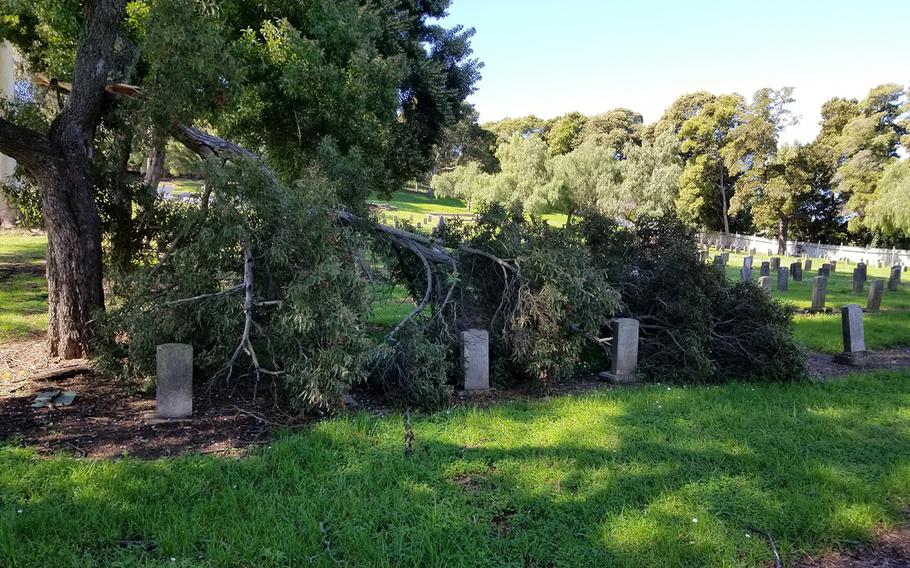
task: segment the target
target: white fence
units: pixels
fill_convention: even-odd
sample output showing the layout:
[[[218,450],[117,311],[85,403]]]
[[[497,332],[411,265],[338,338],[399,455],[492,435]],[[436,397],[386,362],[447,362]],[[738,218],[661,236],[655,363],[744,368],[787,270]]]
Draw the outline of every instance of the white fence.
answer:
[[[910,251],[898,249],[867,248],[842,245],[831,245],[799,241],[787,241],[786,253],[794,256],[807,255],[812,258],[847,259],[853,262],[863,261],[873,264],[880,262],[885,266],[902,265],[910,265]],[[698,234],[701,244],[717,246],[725,246],[750,250],[754,249],[759,254],[776,254],[778,250],[778,240],[752,235],[731,234],[727,236],[720,232],[710,231],[703,231]]]

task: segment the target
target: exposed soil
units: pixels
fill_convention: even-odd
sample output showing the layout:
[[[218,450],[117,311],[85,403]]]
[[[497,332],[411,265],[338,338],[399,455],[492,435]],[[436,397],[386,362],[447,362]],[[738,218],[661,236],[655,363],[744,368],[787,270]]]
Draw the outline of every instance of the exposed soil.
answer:
[[[828,379],[840,377],[859,371],[881,369],[895,369],[910,368],[910,346],[868,352],[854,367],[835,361],[833,355],[814,352],[809,354],[808,363],[811,374],[818,379]]]
[[[309,421],[295,415],[286,405],[276,404],[270,393],[235,392],[214,397],[199,391],[194,398],[194,415],[191,421],[162,422],[154,418],[154,394],[89,372],[58,379],[33,380],[34,374],[57,367],[59,363],[47,359],[43,340],[31,340],[0,346],[0,440],[33,447],[46,454],[62,452],[80,457],[109,458],[125,455],[150,458],[196,452],[230,455],[244,454],[251,447],[269,442],[275,429],[297,427]],[[604,383],[593,377],[557,386],[544,393],[526,389],[493,390],[475,394],[458,393],[453,400],[454,405],[486,406],[506,401],[538,399],[544,396],[581,394],[605,387]],[[910,368],[910,347],[873,352],[863,362],[863,368]],[[834,362],[830,355],[812,354],[809,363],[814,375],[824,379],[846,375],[859,369]],[[39,392],[50,390],[73,391],[77,395],[70,406],[32,408],[31,404]],[[378,416],[396,410],[381,398],[358,390],[350,404]]]
[[[274,404],[274,397],[266,395],[253,400],[252,393],[240,392],[215,398],[198,391],[194,397],[194,415],[191,421],[158,421],[154,415],[155,404],[154,395],[92,373],[81,373],[65,378],[35,381],[28,378],[34,373],[55,367],[45,358],[43,340],[0,345],[0,440],[32,447],[45,454],[64,453],[79,457],[108,458],[126,455],[144,458],[154,458],[195,452],[241,455],[251,447],[268,442],[278,427],[292,428],[306,422],[286,409]],[[34,408],[30,406],[40,391],[72,391],[77,394],[71,405]]]
[[[806,556],[795,564],[796,568],[910,568],[910,527],[903,527],[890,531],[882,532],[874,544],[854,549],[834,552],[816,557]]]

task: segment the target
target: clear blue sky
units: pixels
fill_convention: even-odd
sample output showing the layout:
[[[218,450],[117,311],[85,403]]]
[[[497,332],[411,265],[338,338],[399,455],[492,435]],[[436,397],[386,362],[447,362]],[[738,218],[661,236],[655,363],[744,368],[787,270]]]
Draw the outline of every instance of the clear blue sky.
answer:
[[[477,29],[473,42],[475,55],[485,63],[477,92],[471,98],[483,121],[532,114],[547,118],[575,110],[590,115],[623,105],[643,114],[646,122],[654,121],[677,96],[690,91],[737,92],[748,96],[761,87],[795,86],[793,112],[801,117],[801,123],[785,131],[783,139],[810,141],[818,131],[820,104],[834,96],[862,97],[874,85],[889,82],[910,84],[909,45],[906,34],[910,33],[910,5],[904,0],[758,0],[744,1],[722,0],[453,0],[445,25],[461,24]]]

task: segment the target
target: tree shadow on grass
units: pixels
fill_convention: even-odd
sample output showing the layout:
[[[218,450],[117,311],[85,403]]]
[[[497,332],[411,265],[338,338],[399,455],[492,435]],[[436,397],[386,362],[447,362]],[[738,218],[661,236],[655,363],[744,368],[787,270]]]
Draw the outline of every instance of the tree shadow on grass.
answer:
[[[174,558],[177,565],[335,566],[334,557],[348,566],[715,566],[764,566],[772,554],[758,528],[773,534],[786,558],[798,556],[802,551],[868,537],[874,524],[895,518],[910,499],[910,443],[906,415],[910,386],[906,375],[882,374],[829,385],[780,385],[685,389],[647,388],[414,417],[414,454],[405,457],[401,416],[374,419],[363,415],[323,422],[239,461],[194,456],[156,462],[39,460],[23,450],[0,450],[0,564],[61,566],[123,562],[130,565],[153,565]],[[113,541],[132,538],[153,540],[158,546],[152,553],[122,548]]]

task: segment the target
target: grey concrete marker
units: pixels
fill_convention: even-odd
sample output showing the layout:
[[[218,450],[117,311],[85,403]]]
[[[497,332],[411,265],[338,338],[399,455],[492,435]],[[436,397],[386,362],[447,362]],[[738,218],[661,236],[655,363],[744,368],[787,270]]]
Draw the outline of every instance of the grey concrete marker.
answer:
[[[758,285],[764,290],[770,294],[771,292],[771,281],[770,276],[760,276],[758,281]]]
[[[789,269],[786,267],[779,267],[777,274],[777,291],[784,292],[788,291],[789,277]]]
[[[745,256],[743,260],[743,269],[747,268],[751,271],[753,263],[753,256],[749,255],[750,256]]]
[[[889,291],[898,291],[901,280],[901,270],[900,266],[892,266],[890,274],[887,287]]]
[[[618,318],[611,321],[611,327],[613,334],[611,349],[611,368],[609,373],[600,373],[600,378],[619,383],[627,383],[636,382],[637,378],[636,374],[639,338],[639,321],[632,318]]]
[[[770,259],[770,268],[771,270],[775,270],[779,269],[780,265],[780,258],[776,257],[774,257]]]
[[[764,277],[770,275],[770,262],[768,261],[764,261],[761,263],[760,270],[760,276]]]
[[[742,281],[751,281],[752,277],[752,271],[751,267],[744,267],[744,268],[740,270],[741,280]]]
[[[843,352],[834,358],[841,362],[855,365],[862,359],[866,352],[864,340],[864,329],[862,315],[862,307],[857,304],[849,304],[841,307],[842,323]]]
[[[802,281],[802,263],[798,261],[795,262],[790,265],[790,272],[794,281]]]
[[[490,386],[489,377],[489,336],[487,330],[475,329],[469,329],[462,333],[463,342],[462,351],[465,380],[464,390],[469,391],[488,390]]]
[[[825,308],[826,289],[828,278],[824,276],[817,276],[812,279],[811,309],[817,310],[821,310]]]
[[[855,267],[853,271],[853,290],[852,288],[853,293],[862,293],[864,290],[864,280],[863,276],[862,271],[859,267]]]
[[[869,284],[869,290],[867,298],[867,311],[877,311],[880,309],[882,296],[884,287],[884,281],[880,279],[872,279]]]
[[[156,415],[161,418],[188,418],[192,416],[193,393],[193,353],[192,346],[188,344],[172,343],[156,346]]]
[[[808,272],[812,270],[812,260],[807,258],[804,265],[804,270]]]

